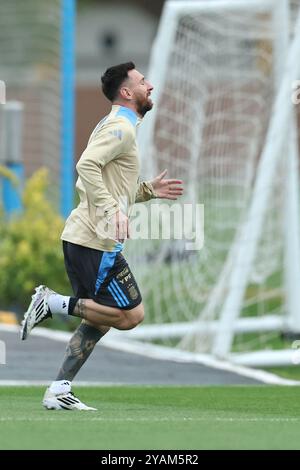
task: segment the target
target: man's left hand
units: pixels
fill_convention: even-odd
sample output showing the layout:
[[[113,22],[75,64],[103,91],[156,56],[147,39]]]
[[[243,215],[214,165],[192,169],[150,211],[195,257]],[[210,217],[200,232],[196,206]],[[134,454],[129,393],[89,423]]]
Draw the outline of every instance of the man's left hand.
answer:
[[[167,173],[167,169],[166,169],[150,182],[158,198],[168,199],[172,200],[176,200],[180,196],[183,194],[183,181],[175,179],[164,179]]]

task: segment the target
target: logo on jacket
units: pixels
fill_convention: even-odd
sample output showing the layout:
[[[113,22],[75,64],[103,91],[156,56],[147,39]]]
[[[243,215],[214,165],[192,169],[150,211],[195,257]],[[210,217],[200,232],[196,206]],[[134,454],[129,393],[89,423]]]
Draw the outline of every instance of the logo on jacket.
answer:
[[[115,136],[116,137],[120,140],[122,140],[123,133],[122,130],[118,129],[117,129],[113,131],[108,132],[110,133],[110,134]]]

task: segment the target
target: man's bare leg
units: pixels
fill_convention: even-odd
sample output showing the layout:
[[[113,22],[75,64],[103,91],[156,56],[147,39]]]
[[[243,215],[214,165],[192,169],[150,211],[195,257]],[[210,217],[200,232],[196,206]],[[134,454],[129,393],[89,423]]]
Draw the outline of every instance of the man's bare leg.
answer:
[[[92,324],[84,319],[74,333],[67,347],[65,356],[61,367],[55,380],[57,381],[64,380],[72,381],[78,372],[89,357],[98,341],[109,331],[109,327],[104,326],[97,328]]]
[[[136,307],[130,310],[124,310],[99,304],[90,299],[79,299],[71,315],[82,318],[90,322],[98,328],[102,326],[114,327],[114,328],[122,330],[127,330],[135,327],[144,319],[144,309],[142,304],[140,304]]]
[[[72,381],[80,369],[89,357],[98,341],[108,332],[111,326],[120,329],[131,329],[143,320],[143,304],[140,305],[131,310],[123,310],[111,307],[107,307],[97,303],[89,299],[79,299],[72,314],[73,315],[84,319],[74,333],[67,347],[64,359],[55,381]]]
[[[122,330],[127,330],[133,328],[143,320],[144,315],[144,311],[142,303],[131,309],[121,309],[107,306],[97,303],[90,299],[79,299],[75,297],[64,296],[54,292],[45,286],[40,286],[36,289],[36,293],[32,297],[32,301],[24,317],[21,333],[22,339],[26,339],[32,328],[48,317],[57,314],[73,315],[81,318],[85,320],[79,327],[71,339],[70,343],[67,348],[67,352],[57,378],[46,391],[43,401],[43,405],[48,409],[91,409],[82,403],[75,397],[71,394],[71,381],[76,375],[91,353],[96,344],[103,335],[108,331],[109,327],[113,327]]]

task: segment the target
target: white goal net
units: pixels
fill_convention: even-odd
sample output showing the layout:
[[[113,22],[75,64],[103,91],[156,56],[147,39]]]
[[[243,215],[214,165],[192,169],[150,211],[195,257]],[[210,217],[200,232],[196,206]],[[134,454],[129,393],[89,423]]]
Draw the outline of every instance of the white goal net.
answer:
[[[150,177],[167,167],[169,177],[182,178],[185,184],[185,195],[180,204],[204,204],[204,247],[200,250],[185,250],[186,245],[178,240],[135,240],[128,243],[127,253],[143,293],[147,325],[136,330],[136,337],[195,351],[233,358],[241,363],[270,364],[286,361],[274,359],[271,352],[286,347],[280,335],[286,330],[300,332],[300,322],[295,307],[299,299],[296,286],[299,269],[297,256],[299,230],[297,217],[292,217],[298,209],[297,179],[290,176],[297,171],[296,141],[291,94],[291,83],[298,71],[294,59],[290,58],[291,67],[285,68],[288,55],[298,56],[300,37],[296,38],[292,53],[290,31],[298,5],[295,0],[291,11],[286,0],[236,1],[213,0],[188,2],[167,2],[153,50],[149,76],[155,88],[153,95],[155,106],[142,125],[139,138],[143,160],[143,176]],[[253,354],[247,363],[245,352],[272,351],[256,361]],[[286,122],[281,121],[280,112],[285,116]]]

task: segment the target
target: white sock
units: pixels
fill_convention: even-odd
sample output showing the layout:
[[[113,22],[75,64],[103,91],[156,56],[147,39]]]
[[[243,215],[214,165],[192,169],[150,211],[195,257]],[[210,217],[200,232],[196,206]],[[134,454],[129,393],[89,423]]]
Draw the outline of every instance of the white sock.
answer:
[[[65,296],[58,294],[52,294],[49,296],[48,303],[49,307],[52,314],[58,314],[56,313],[63,314],[68,314],[68,309],[70,298],[70,296]]]
[[[61,380],[59,381],[53,381],[51,385],[50,386],[50,391],[55,394],[58,394],[67,393],[71,391],[71,382],[66,380]]]

